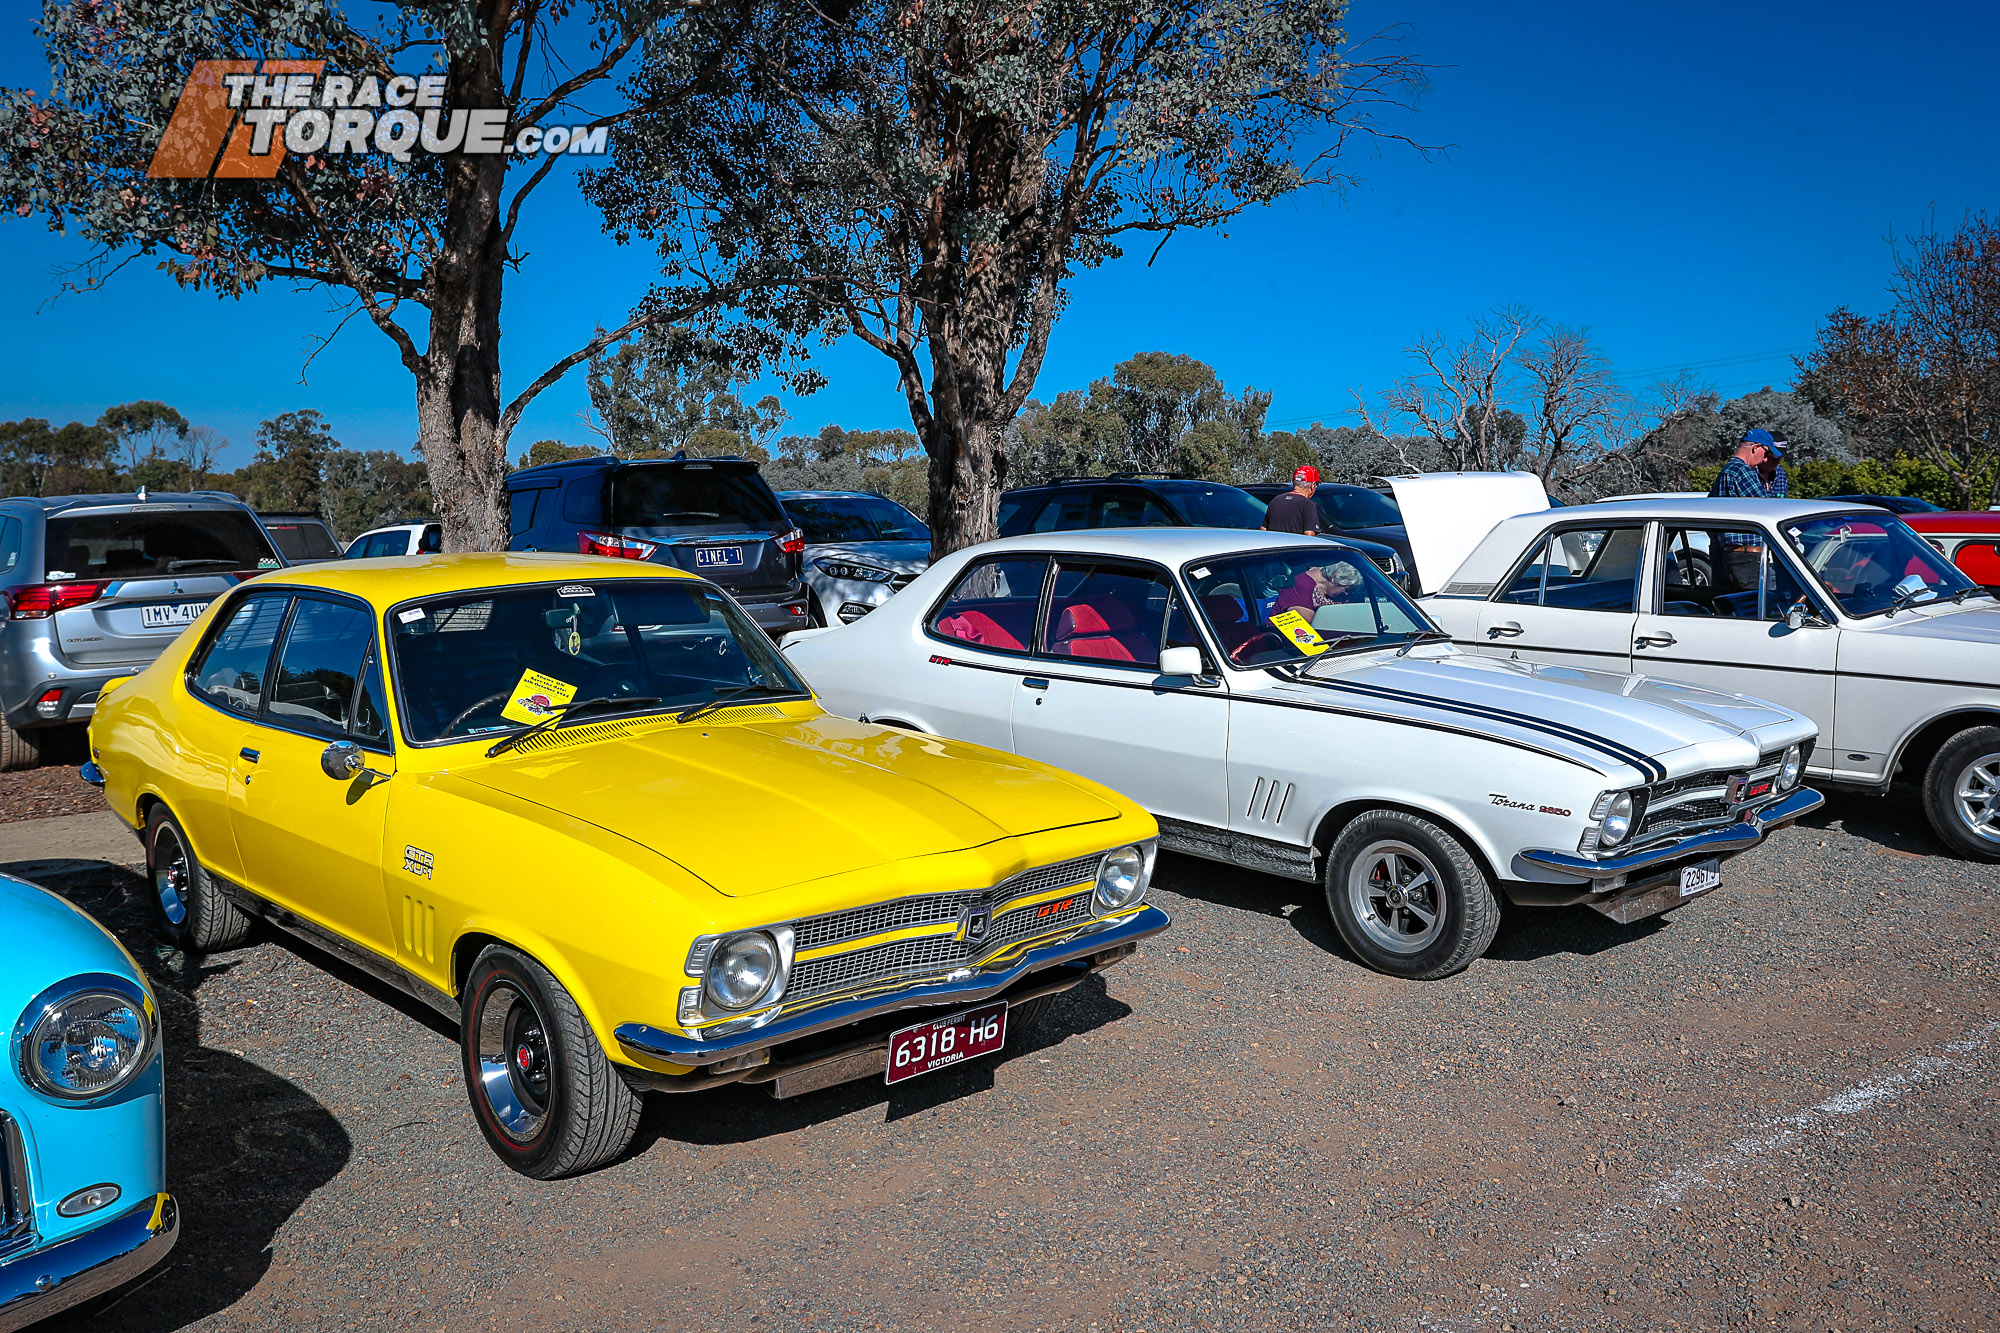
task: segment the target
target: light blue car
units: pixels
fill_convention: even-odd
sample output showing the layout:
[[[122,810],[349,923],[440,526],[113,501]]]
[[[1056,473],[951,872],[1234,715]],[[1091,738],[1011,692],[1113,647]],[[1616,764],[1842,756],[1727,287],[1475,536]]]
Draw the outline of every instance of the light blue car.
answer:
[[[60,897],[12,876],[0,875],[0,1031],[8,1042],[0,1072],[0,1333],[11,1332],[110,1290],[159,1263],[179,1234],[176,1202],[164,1189],[163,1065],[159,1009],[135,960],[95,920]]]

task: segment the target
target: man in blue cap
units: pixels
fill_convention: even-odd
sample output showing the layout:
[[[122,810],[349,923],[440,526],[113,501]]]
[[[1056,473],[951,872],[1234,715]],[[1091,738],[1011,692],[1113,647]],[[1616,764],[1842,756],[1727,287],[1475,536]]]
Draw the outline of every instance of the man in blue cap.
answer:
[[[1785,440],[1783,434],[1760,428],[1749,429],[1731,457],[1724,465],[1709,493],[1710,497],[1753,498],[1785,498],[1788,494],[1788,477],[1782,463]]]
[[[1785,436],[1759,427],[1748,430],[1731,458],[1726,462],[1709,493],[1711,497],[1750,498],[1785,498],[1788,494],[1788,478],[1782,464]],[[1765,577],[1763,542],[1756,532],[1724,532],[1719,543],[1723,566],[1715,571],[1718,586],[1747,591],[1760,587]]]

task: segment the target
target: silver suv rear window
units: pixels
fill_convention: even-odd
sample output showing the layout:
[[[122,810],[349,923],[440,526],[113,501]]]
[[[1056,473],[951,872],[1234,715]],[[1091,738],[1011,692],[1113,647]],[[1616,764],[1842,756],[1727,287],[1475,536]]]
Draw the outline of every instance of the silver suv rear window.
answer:
[[[55,516],[46,521],[45,576],[50,579],[108,580],[143,576],[269,570],[283,564],[255,520],[245,512],[220,508],[212,510],[148,510]]]

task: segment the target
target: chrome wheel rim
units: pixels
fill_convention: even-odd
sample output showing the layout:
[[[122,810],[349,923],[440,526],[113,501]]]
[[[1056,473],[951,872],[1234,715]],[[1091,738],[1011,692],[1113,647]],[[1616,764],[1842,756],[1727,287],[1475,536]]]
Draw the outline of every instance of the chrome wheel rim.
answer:
[[[479,1089],[502,1132],[511,1140],[524,1144],[533,1140],[546,1124],[553,1085],[553,1071],[544,1023],[528,996],[512,984],[500,981],[488,993],[479,1016],[475,1034]]]
[[[164,917],[173,926],[182,926],[188,918],[187,902],[191,877],[191,867],[185,847],[172,826],[162,826],[154,837],[153,878],[156,895]]]
[[[1985,841],[2000,845],[2000,753],[1990,753],[1974,759],[1962,769],[1954,784],[1954,806],[1960,821],[1971,834]]]
[[[1384,839],[1366,846],[1350,865],[1347,888],[1352,912],[1372,944],[1395,954],[1415,954],[1428,947],[1438,938],[1445,924],[1446,912],[1443,879],[1428,856],[1405,842]]]

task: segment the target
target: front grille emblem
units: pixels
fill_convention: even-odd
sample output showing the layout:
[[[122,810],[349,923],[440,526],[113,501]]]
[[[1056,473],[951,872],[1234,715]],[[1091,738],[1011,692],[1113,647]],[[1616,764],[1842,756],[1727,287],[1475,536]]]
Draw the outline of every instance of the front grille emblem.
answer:
[[[959,937],[973,943],[981,942],[986,936],[990,923],[990,911],[983,907],[976,907],[968,910],[964,918]]]

